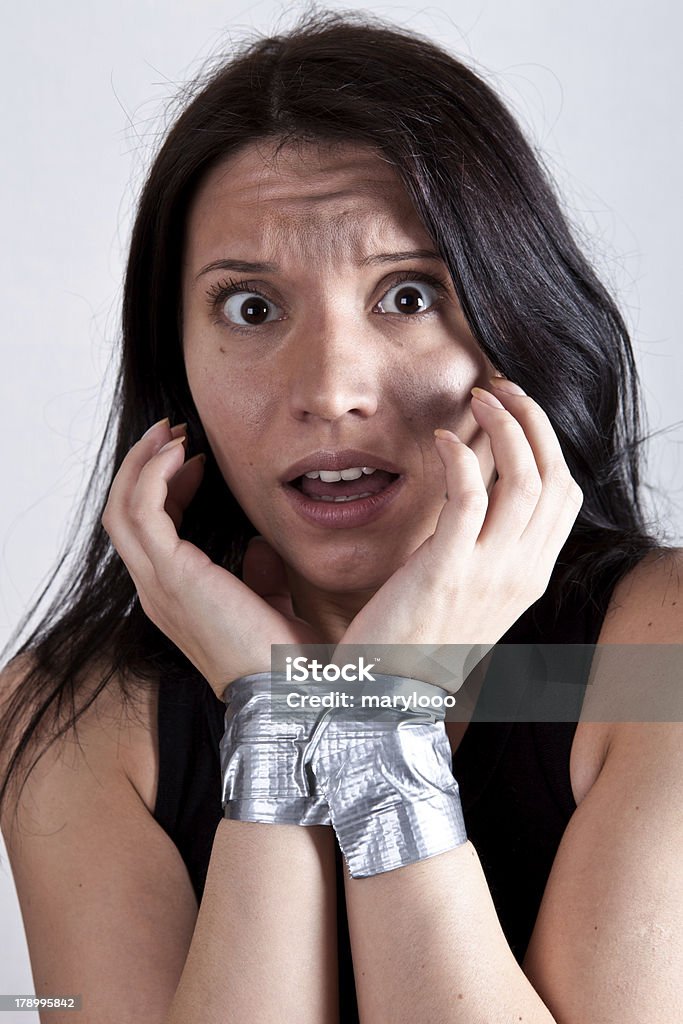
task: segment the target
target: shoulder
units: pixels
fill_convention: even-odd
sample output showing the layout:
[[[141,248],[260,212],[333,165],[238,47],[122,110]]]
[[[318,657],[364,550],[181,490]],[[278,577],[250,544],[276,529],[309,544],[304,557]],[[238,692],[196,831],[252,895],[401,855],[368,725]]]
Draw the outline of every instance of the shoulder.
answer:
[[[683,722],[681,718],[681,660],[683,656],[683,548],[658,548],[643,558],[615,587],[600,635],[591,671],[588,714],[603,709],[608,726],[605,761],[617,786],[620,773],[630,777],[636,764],[644,784],[649,780],[651,786],[661,794],[670,792],[672,783],[683,780]]]
[[[130,755],[139,741],[145,719],[124,700],[121,682],[113,676],[97,694],[104,673],[89,669],[76,695],[76,711],[89,696],[94,698],[73,729],[60,734],[50,725],[46,737],[54,740],[42,756],[43,738],[31,745],[28,767],[34,761],[21,792],[13,792],[1,822],[11,874],[19,903],[34,977],[41,993],[64,991],[64,979],[76,979],[91,1021],[165,1020],[184,968],[197,918],[197,902],[188,870],[176,845],[145,807],[128,775]],[[18,692],[20,709],[31,702],[30,678],[26,702],[20,686],[33,664],[25,659],[0,675],[0,698]],[[63,712],[72,710],[68,698]]]
[[[599,644],[683,643],[683,548],[658,548],[647,555],[619,581],[613,592],[599,638]]]
[[[682,549],[658,549],[642,560],[616,587],[593,660],[580,726],[602,736],[600,762],[589,780],[583,780],[581,796],[558,849],[525,962],[525,972],[549,1007],[561,1000],[571,1019],[680,1021],[683,999],[679,966],[683,952],[680,918],[683,911],[683,890],[679,884],[681,855],[681,806],[683,802],[683,724],[681,720],[679,655],[683,650],[683,599],[680,595],[683,561]],[[642,709],[659,711],[661,694],[672,696],[674,714],[644,715]],[[628,714],[613,713],[624,708],[624,700],[631,701]]]
[[[675,663],[677,649],[658,646],[683,644],[683,548],[658,548],[645,556],[615,585],[600,632],[581,719],[577,728],[571,752],[570,771],[573,792],[577,805],[582,802],[603,769],[609,750],[614,754],[614,743],[618,736],[634,735],[627,724],[614,720],[619,716],[605,708],[630,681],[636,692],[640,691],[644,673],[651,678],[653,666],[651,654],[658,653],[661,685],[670,687],[675,684],[661,675],[666,671],[662,654],[669,650],[668,664]],[[640,728],[641,743],[646,741],[645,730]],[[651,742],[657,744],[650,730]]]
[[[59,716],[48,715],[41,727],[32,731],[7,792],[10,805],[20,796],[17,787],[30,774],[32,787],[37,786],[40,779],[56,772],[105,769],[113,779],[128,780],[149,809],[153,809],[156,789],[156,713],[158,686],[154,681],[132,680],[125,684],[116,673],[99,689],[108,671],[107,664],[91,664],[75,685],[73,706],[69,694],[62,695],[63,710]],[[5,780],[10,757],[26,733],[36,706],[29,693],[21,694],[21,687],[35,665],[34,653],[28,652],[10,661],[0,672],[0,717],[3,721],[3,755],[0,759],[0,782]],[[84,709],[73,726],[69,720],[78,709]],[[13,706],[12,717],[6,716]]]
[[[597,721],[599,710],[603,710],[603,719],[609,723],[606,732],[606,752],[610,751],[618,737],[629,737],[629,743],[637,733],[640,744],[657,744],[655,722],[673,732],[680,729],[679,667],[683,651],[683,548],[659,548],[647,555],[615,587],[600,635],[592,671],[588,710]]]

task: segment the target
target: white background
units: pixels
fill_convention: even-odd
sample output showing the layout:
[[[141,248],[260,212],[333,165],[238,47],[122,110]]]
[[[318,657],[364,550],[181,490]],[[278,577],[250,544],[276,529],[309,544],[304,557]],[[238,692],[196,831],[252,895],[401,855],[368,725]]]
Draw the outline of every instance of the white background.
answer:
[[[56,557],[101,438],[112,376],[108,367],[117,331],[122,270],[134,196],[175,88],[199,71],[203,60],[253,29],[267,33],[293,21],[284,4],[133,0],[94,4],[80,0],[5,7],[0,43],[0,82],[4,151],[1,189],[2,259],[2,500],[0,504],[0,643],[4,643]],[[680,13],[672,2],[510,0],[464,1],[451,5],[345,4],[381,14],[404,27],[427,34],[478,67],[512,105],[560,184],[572,217],[589,239],[587,249],[618,299],[633,334],[651,430],[672,426],[680,415],[679,386],[683,373],[678,324],[681,289],[681,100]],[[4,847],[0,846],[0,994],[34,992],[19,909]],[[651,443],[648,483],[663,492],[657,506],[666,542],[679,544],[683,527],[679,452],[683,431],[677,426]],[[2,1024],[38,1022],[37,1014],[8,1012]]]

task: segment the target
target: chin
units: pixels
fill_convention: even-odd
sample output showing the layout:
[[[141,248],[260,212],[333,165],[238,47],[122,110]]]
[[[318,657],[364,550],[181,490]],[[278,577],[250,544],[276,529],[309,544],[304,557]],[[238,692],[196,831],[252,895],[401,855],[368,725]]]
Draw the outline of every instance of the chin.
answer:
[[[300,556],[294,552],[289,552],[285,559],[298,575],[310,585],[322,591],[337,593],[347,593],[378,590],[408,557],[408,553],[401,559],[395,546],[389,551],[355,543],[335,550],[335,545],[328,545],[319,558],[310,551]]]

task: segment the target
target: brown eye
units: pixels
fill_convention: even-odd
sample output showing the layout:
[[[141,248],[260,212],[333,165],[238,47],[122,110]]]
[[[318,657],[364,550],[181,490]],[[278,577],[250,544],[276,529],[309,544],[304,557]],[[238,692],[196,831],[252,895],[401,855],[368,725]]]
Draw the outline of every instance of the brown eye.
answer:
[[[412,313],[419,311],[425,308],[425,304],[424,299],[419,292],[419,290],[411,286],[407,286],[400,289],[397,293],[394,301],[401,312]]]
[[[387,292],[378,305],[378,310],[384,313],[396,311],[408,316],[423,312],[432,306],[437,300],[439,296],[437,288],[424,282],[415,281],[408,283],[404,282],[394,286]],[[395,308],[391,308],[392,303]]]
[[[257,326],[273,320],[278,319],[277,308],[267,300],[258,294],[249,294],[243,291],[232,295],[223,303],[222,310],[225,319],[238,326]]]

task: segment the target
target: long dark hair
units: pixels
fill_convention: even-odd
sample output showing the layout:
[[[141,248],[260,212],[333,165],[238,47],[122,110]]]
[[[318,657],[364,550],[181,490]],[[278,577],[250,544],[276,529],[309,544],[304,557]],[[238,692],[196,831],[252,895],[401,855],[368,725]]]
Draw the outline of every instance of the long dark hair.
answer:
[[[189,450],[208,453],[203,482],[185,517],[181,532],[225,568],[239,574],[246,543],[256,532],[225,483],[212,456],[188,387],[181,348],[179,307],[168,302],[168,295],[180,296],[181,259],[187,208],[201,180],[214,163],[251,140],[365,142],[376,147],[394,166],[449,270],[473,335],[496,369],[520,384],[549,414],[571,471],[585,493],[582,510],[557,563],[550,586],[557,609],[568,586],[582,589],[588,600],[596,580],[615,582],[658,542],[649,533],[640,502],[640,405],[634,359],[626,327],[616,306],[577,247],[549,180],[532,148],[500,99],[473,71],[427,39],[364,13],[311,11],[286,33],[249,42],[200,82],[160,148],[139,198],[125,280],[121,364],[106,435],[87,489],[98,497],[91,529],[68,577],[40,622],[16,654],[29,668],[5,711],[0,749],[14,736],[16,746],[0,795],[4,801],[8,782],[39,726],[49,743],[68,730],[115,675],[126,695],[163,673],[173,679],[199,673],[143,613],[131,579],[100,523],[111,481],[126,453],[149,425],[164,416],[188,423]],[[60,572],[61,561],[40,597],[18,628],[21,633]],[[86,694],[79,682],[94,672],[100,677]],[[106,439],[115,437],[115,451],[110,454]]]

